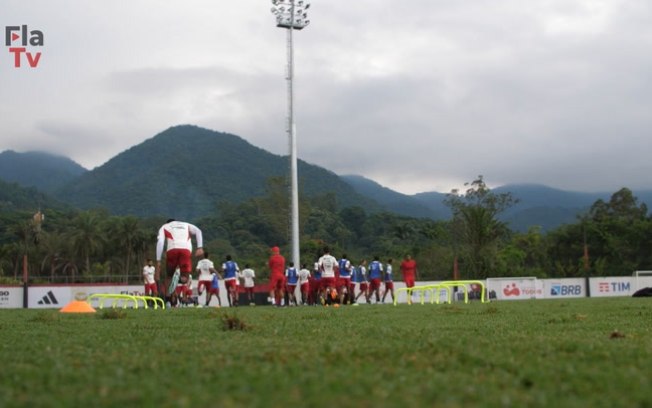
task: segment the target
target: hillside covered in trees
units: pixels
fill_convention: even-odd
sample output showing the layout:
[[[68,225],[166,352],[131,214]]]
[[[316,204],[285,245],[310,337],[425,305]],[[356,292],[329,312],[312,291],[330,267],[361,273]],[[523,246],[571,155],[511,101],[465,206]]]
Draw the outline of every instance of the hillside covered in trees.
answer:
[[[518,201],[511,194],[491,191],[480,176],[465,192],[448,195],[447,202],[453,217],[444,221],[409,217],[383,212],[370,212],[360,206],[338,207],[336,194],[330,193],[301,200],[300,206],[302,262],[312,263],[324,244],[330,245],[336,257],[346,253],[355,263],[375,256],[400,259],[409,252],[419,263],[420,279],[450,279],[456,258],[462,278],[481,278],[499,276],[573,277],[579,276],[630,275],[634,270],[652,269],[652,223],[645,204],[640,204],[629,189],[624,188],[614,193],[609,200],[597,200],[583,218],[549,232],[534,228],[524,233],[514,232],[498,217]],[[140,281],[140,270],[146,258],[154,256],[156,231],[166,218],[160,217],[117,216],[101,209],[83,210],[64,208],[46,208],[44,221],[36,226],[32,212],[14,210],[1,212],[3,228],[0,232],[0,271],[5,282],[15,282],[21,277],[22,257],[28,254],[30,275],[34,279],[56,281]],[[263,280],[267,277],[266,262],[270,246],[279,245],[285,254],[289,254],[288,217],[288,197],[284,178],[269,178],[262,195],[236,203],[222,203],[210,215],[191,220],[205,232],[205,247],[218,262],[228,253],[241,263],[251,263]]]

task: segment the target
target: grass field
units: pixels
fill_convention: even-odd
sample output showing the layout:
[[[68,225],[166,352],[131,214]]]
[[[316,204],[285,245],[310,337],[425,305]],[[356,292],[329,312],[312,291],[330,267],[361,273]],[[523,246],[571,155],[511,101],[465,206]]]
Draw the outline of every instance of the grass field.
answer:
[[[422,407],[511,406],[652,407],[650,372],[652,360],[652,302],[647,298],[546,300],[441,305],[365,305],[335,309],[322,307],[277,308],[256,306],[236,309],[200,309],[101,311],[92,315],[71,315],[52,310],[0,310],[2,369],[0,373],[0,406],[71,406],[292,407]]]

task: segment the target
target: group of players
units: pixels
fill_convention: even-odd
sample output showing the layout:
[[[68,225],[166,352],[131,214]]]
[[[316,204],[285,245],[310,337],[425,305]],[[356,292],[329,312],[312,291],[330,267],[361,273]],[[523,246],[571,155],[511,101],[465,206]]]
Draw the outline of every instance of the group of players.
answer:
[[[374,299],[378,303],[384,302],[389,293],[394,301],[392,258],[383,265],[377,256],[368,265],[364,259],[355,267],[344,254],[339,260],[330,254],[330,249],[325,247],[322,254],[309,271],[304,263],[299,270],[291,261],[287,267],[278,247],[273,247],[268,262],[270,273],[270,301],[279,307],[284,303],[288,305],[310,304],[314,305],[355,304],[362,295],[368,304]],[[254,301],[254,283],[255,273],[247,264],[242,272],[235,261],[228,254],[219,271],[203,249],[202,230],[191,224],[170,219],[159,230],[156,254],[156,267],[150,259],[143,270],[146,295],[162,295],[172,304],[197,304],[197,296],[193,296],[192,281],[192,247],[191,236],[195,237],[197,245],[195,256],[201,258],[195,269],[198,273],[197,295],[201,295],[206,292],[206,306],[210,304],[212,297],[216,296],[220,307],[219,280],[223,280],[230,306],[238,306],[240,278],[244,280],[244,289],[251,305]],[[418,267],[410,255],[406,255],[400,266],[403,279],[407,287],[414,287]],[[159,291],[162,253],[167,246],[165,283]]]
[[[394,283],[392,259],[388,259],[384,266],[377,256],[367,265],[367,260],[362,260],[358,266],[353,265],[345,254],[339,260],[332,256],[328,247],[323,248],[323,253],[315,263],[311,272],[304,263],[298,271],[292,262],[285,269],[285,260],[279,252],[278,247],[274,247],[268,265],[271,272],[270,277],[270,301],[277,306],[281,306],[284,298],[287,305],[305,305],[356,304],[362,296],[368,304],[373,300],[377,303],[384,302],[388,294],[392,296],[390,301],[394,302]],[[417,271],[416,261],[408,254],[399,265],[406,287],[414,287]]]

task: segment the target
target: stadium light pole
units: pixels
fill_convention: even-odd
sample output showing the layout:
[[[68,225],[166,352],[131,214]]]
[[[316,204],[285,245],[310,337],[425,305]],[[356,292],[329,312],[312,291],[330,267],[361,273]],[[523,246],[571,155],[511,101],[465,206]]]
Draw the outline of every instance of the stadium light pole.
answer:
[[[305,28],[310,22],[307,18],[306,10],[310,7],[310,3],[303,0],[272,0],[273,6],[271,10],[276,17],[277,27],[287,29],[287,100],[288,106],[287,131],[289,140],[290,160],[290,184],[291,212],[290,216],[291,224],[291,258],[296,268],[300,268],[299,237],[299,215],[298,182],[297,146],[296,137],[296,126],[294,120],[294,90],[293,86],[294,68],[293,43],[293,31]]]

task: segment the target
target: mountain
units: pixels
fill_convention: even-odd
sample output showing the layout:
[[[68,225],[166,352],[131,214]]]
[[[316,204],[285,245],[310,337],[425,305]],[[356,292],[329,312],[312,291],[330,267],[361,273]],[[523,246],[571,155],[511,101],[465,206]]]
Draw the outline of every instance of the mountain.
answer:
[[[219,201],[236,203],[265,194],[266,183],[269,177],[276,176],[282,177],[287,174],[288,162],[287,157],[275,155],[254,146],[237,136],[188,125],[183,125],[170,128],[155,136],[119,154],[104,164],[84,174],[56,191],[56,197],[80,208],[104,207],[116,215],[159,216],[192,219],[212,213]],[[357,193],[334,173],[319,167],[300,161],[298,167],[301,193],[309,197],[333,191],[342,207],[357,205],[370,209],[381,208],[373,201]]]
[[[46,194],[39,191],[33,187],[23,187],[16,183],[11,183],[0,180],[0,211],[18,211],[22,210],[31,211],[35,211],[41,208],[65,209],[67,206]]]
[[[587,212],[593,203],[599,199],[608,200],[612,193],[593,193],[575,192],[556,189],[544,185],[532,184],[515,184],[497,187],[491,190],[497,194],[509,192],[520,201],[502,214],[501,219],[507,222],[513,230],[523,232],[535,225],[541,227],[542,232],[553,229],[565,224],[577,222],[578,216]]]
[[[397,214],[414,217],[423,218],[441,219],[446,218],[446,215],[441,213],[434,208],[430,208],[417,200],[412,196],[405,195],[385,187],[371,180],[359,175],[345,175],[340,177],[346,182],[354,188],[357,193],[372,199],[384,206],[386,210]]]
[[[139,216],[159,216],[192,219],[212,213],[217,203],[223,201],[235,203],[264,194],[268,177],[286,177],[288,166],[288,157],[275,155],[254,146],[237,136],[188,125],[170,128],[114,157],[102,166],[89,171],[67,158],[39,152],[18,153],[11,151],[0,152],[0,180],[7,181],[1,184],[0,209],[32,208],[41,204],[52,207],[67,204],[80,208],[104,207],[115,214],[131,214]],[[444,205],[445,193],[427,192],[411,195],[400,194],[360,175],[339,176],[323,168],[299,160],[300,193],[304,197],[313,197],[330,192],[334,193],[340,207],[360,206],[369,212],[384,210],[411,217],[445,220],[450,218],[450,210]],[[514,231],[525,231],[536,224],[545,232],[566,223],[573,223],[598,199],[608,201],[613,192],[584,193],[560,190],[537,184],[513,184],[491,189],[496,193],[509,192],[520,201],[501,216]],[[652,190],[634,191],[634,196],[652,208]]]
[[[608,201],[613,193],[601,192],[590,193],[566,191],[552,188],[544,185],[532,184],[512,184],[493,188],[492,192],[499,194],[508,192],[520,201],[501,215],[501,219],[509,224],[510,228],[516,231],[525,232],[532,226],[539,226],[543,232],[559,227],[564,224],[576,222],[579,215],[587,212],[593,203],[599,199]],[[376,200],[380,204],[400,214],[418,217],[424,216],[436,219],[449,219],[451,215],[449,208],[443,203],[446,197],[446,193],[432,192],[417,193],[411,196],[403,195],[381,186],[374,182],[359,176],[345,176],[344,179],[348,182],[360,193]],[[652,209],[652,191],[633,192],[640,202],[644,202]],[[429,215],[424,215],[423,207],[427,208]]]
[[[60,156],[42,152],[30,152],[20,153],[8,150],[0,153],[0,179],[9,182],[14,182],[25,187],[35,187],[41,191],[49,193],[54,191],[88,171],[75,162],[67,158]]]

